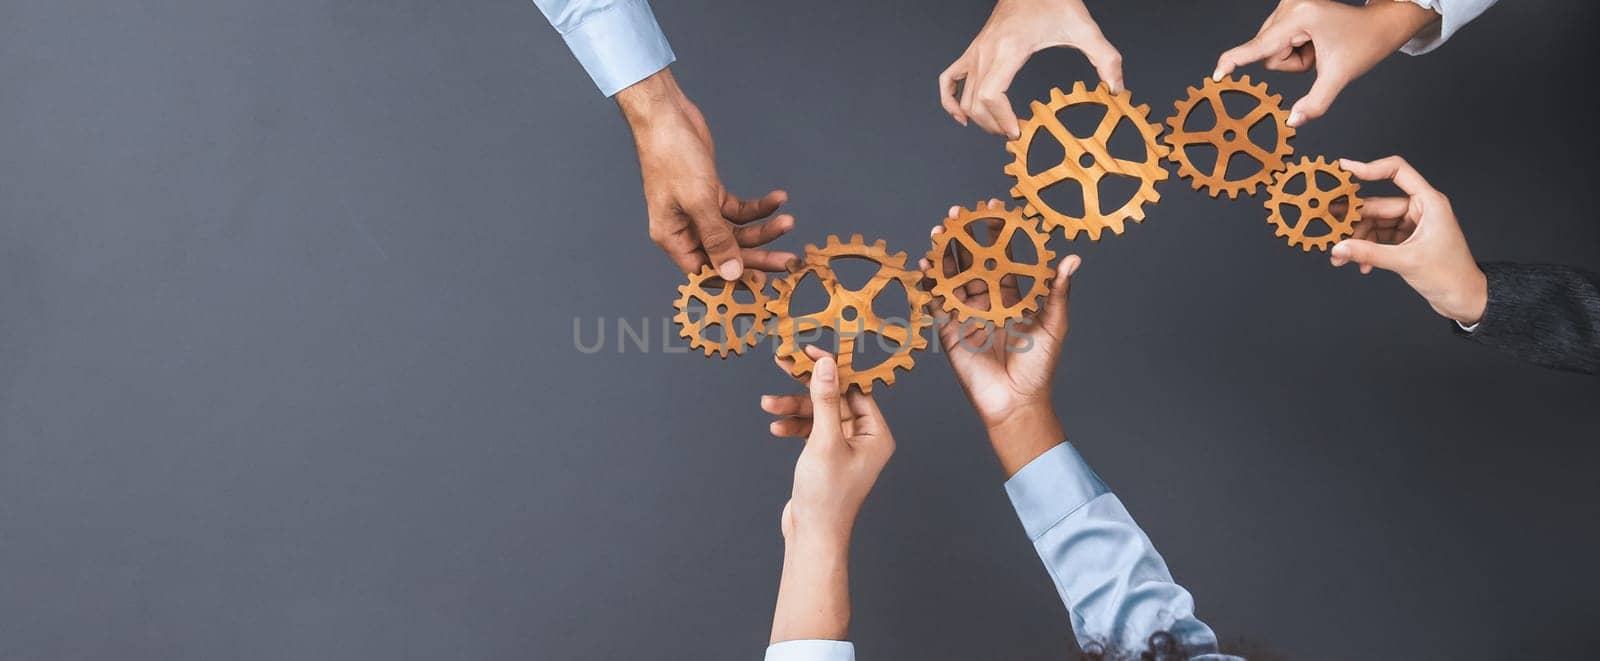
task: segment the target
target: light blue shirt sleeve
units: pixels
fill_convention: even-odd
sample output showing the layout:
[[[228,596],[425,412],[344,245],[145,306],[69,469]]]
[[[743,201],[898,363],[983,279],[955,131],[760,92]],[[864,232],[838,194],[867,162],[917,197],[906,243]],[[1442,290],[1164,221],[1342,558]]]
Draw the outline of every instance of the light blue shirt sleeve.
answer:
[[[1195,616],[1192,596],[1173,580],[1163,559],[1121,503],[1070,444],[1063,442],[1030,462],[1005,483],[1005,488],[1029,538],[1046,567],[1068,611],[1079,647],[1097,646],[1106,651],[1143,652],[1152,634],[1165,630],[1196,659],[1232,659],[1217,653],[1217,639],[1212,630]]]
[[[782,642],[770,645],[766,650],[765,661],[855,661],[854,645],[847,641],[817,640],[796,640]]]
[[[647,0],[533,0],[549,21],[563,37],[569,48],[605,96],[609,97],[675,62],[675,56],[650,7]]]

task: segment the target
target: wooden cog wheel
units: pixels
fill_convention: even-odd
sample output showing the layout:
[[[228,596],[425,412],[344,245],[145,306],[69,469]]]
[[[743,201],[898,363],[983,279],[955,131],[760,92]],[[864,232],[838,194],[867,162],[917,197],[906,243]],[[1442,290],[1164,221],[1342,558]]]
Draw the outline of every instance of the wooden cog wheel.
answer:
[[[729,353],[740,354],[746,349],[758,343],[771,314],[765,305],[771,300],[764,290],[766,275],[750,268],[738,281],[730,283],[718,276],[712,266],[706,265],[698,272],[689,276],[689,283],[677,287],[680,294],[674,305],[678,312],[674,319],[680,328],[680,336],[688,339],[691,347],[703,350],[708,357],[715,353],[725,360]],[[705,308],[703,315],[690,315],[690,301],[696,301]],[[718,326],[721,338],[714,339],[707,336],[707,330]],[[736,294],[741,291],[749,294],[751,300],[741,301]],[[742,333],[739,329],[741,320],[746,320],[749,325]]]
[[[1279,172],[1268,187],[1269,199],[1264,203],[1269,212],[1267,221],[1275,226],[1276,236],[1287,237],[1289,246],[1299,245],[1307,252],[1314,248],[1325,251],[1339,241],[1352,235],[1354,222],[1360,218],[1359,210],[1363,201],[1357,196],[1359,190],[1350,173],[1318,156],[1315,160],[1307,157]],[[1330,230],[1325,234],[1308,236],[1305,232],[1316,220],[1322,220]],[[1322,190],[1317,181],[1319,173],[1332,176],[1338,183],[1332,189]],[[1298,217],[1292,225],[1282,214],[1283,206],[1295,206],[1298,210]],[[1285,192],[1289,184],[1297,178],[1304,180],[1304,191],[1292,194]],[[1342,199],[1343,205],[1335,204]]]
[[[1266,83],[1252,85],[1248,76],[1238,80],[1231,76],[1219,82],[1207,78],[1199,89],[1188,87],[1188,97],[1175,103],[1176,113],[1166,121],[1170,130],[1163,138],[1172,151],[1168,159],[1177,164],[1179,177],[1190,179],[1195,190],[1204,189],[1213,199],[1225,192],[1231,200],[1240,194],[1254,195],[1259,186],[1270,181],[1273,173],[1283,169],[1294,150],[1289,142],[1296,132],[1286,124],[1289,113],[1281,106],[1281,96],[1268,94]],[[1216,159],[1209,173],[1202,173],[1194,164],[1186,148],[1198,144],[1210,144],[1217,150]],[[1242,153],[1261,164],[1260,169],[1242,179],[1227,179],[1227,169],[1233,156]],[[1257,104],[1241,118],[1231,117],[1222,99],[1225,93],[1243,93],[1253,98]],[[1251,129],[1270,117],[1275,123],[1276,143],[1270,150],[1253,142],[1249,134]],[[1216,125],[1203,131],[1186,128],[1194,111],[1203,103],[1208,104],[1216,117]]]
[[[1047,247],[1048,233],[1039,229],[1036,221],[1025,217],[1019,210],[1008,208],[990,209],[981,201],[972,209],[962,209],[956,217],[947,219],[942,225],[943,231],[933,235],[932,246],[927,256],[932,265],[933,295],[941,299],[946,310],[959,320],[982,319],[998,327],[1038,309],[1040,299],[1047,294],[1054,272],[1049,263],[1056,256]],[[985,286],[986,309],[970,306],[955,295],[956,289],[974,282],[982,282]],[[1000,297],[1002,279],[1031,278],[1031,284],[1018,300],[1006,305]],[[1012,257],[1010,245],[1019,234],[1034,247],[1037,263],[1018,262]],[[980,223],[991,229],[991,242],[983,243],[972,233],[974,223]],[[954,252],[957,247],[966,251],[964,258],[959,258]]]
[[[810,373],[814,365],[797,338],[798,334],[826,329],[833,331],[837,339],[838,378],[842,390],[854,384],[862,393],[869,393],[877,380],[893,386],[896,368],[910,370],[914,363],[911,352],[926,348],[928,340],[923,334],[932,321],[922,312],[931,296],[918,288],[920,273],[905,269],[906,253],[889,254],[882,240],[868,246],[858,234],[841,243],[837,236],[829,235],[825,247],[807,246],[804,259],[783,278],[774,281],[775,297],[766,306],[776,317],[774,334],[780,339],[777,356],[789,360],[791,374],[799,378]],[[795,289],[807,277],[817,277],[830,300],[824,309],[808,314],[795,314],[792,308]],[[879,267],[867,283],[858,289],[851,289],[841,284],[831,264],[834,259],[866,259]],[[857,369],[854,365],[857,342],[867,332],[895,343],[892,353],[880,363],[869,368]],[[908,318],[904,320],[885,319],[874,313],[873,304],[888,284],[899,281],[906,294]]]
[[[1005,145],[1016,157],[1004,170],[1017,181],[1010,195],[1025,202],[1024,211],[1027,215],[1042,217],[1046,231],[1061,227],[1070,241],[1080,232],[1087,232],[1090,239],[1098,241],[1104,228],[1121,235],[1126,221],[1141,222],[1145,216],[1143,206],[1160,200],[1154,185],[1170,176],[1161,164],[1168,148],[1159,142],[1161,127],[1148,121],[1149,106],[1133,106],[1128,90],[1113,95],[1103,82],[1090,92],[1080,80],[1075,83],[1070,94],[1052,88],[1049,103],[1035,101],[1031,104],[1032,116],[1020,123],[1020,136]],[[1063,124],[1057,113],[1062,109],[1080,104],[1093,104],[1105,107],[1106,114],[1092,134],[1086,137],[1075,136]],[[1069,216],[1045,202],[1040,191],[1071,179],[1081,187],[1084,212],[1082,217]],[[1130,160],[1114,157],[1108,151],[1109,140],[1125,118],[1140,135],[1146,148],[1144,160]],[[1064,157],[1061,162],[1038,173],[1029,173],[1028,152],[1041,129],[1063,147]],[[1139,189],[1117,209],[1102,209],[1100,183],[1108,174],[1138,179]]]

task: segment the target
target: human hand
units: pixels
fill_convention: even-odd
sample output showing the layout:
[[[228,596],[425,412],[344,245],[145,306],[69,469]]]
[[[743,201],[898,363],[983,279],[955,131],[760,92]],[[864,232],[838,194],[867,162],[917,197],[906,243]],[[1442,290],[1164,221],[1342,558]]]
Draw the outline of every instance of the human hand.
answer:
[[[1046,48],[1061,46],[1073,47],[1083,52],[1113,93],[1121,91],[1123,82],[1120,54],[1103,35],[1081,0],[999,0],[989,19],[964,53],[939,76],[941,103],[948,114],[965,126],[970,119],[990,134],[1019,137],[1019,126],[1011,105],[1005,94],[1015,75],[1033,53]],[[959,101],[956,96],[957,84],[964,80]]]
[[[700,111],[683,93],[667,68],[617,93],[617,102],[632,129],[639,158],[651,238],[684,273],[694,273],[707,263],[716,264],[719,276],[730,281],[740,278],[746,266],[766,271],[782,271],[797,257],[792,253],[759,248],[792,230],[795,218],[786,213],[766,222],[757,222],[774,214],[787,199],[785,191],[775,190],[758,199],[741,199],[724,190],[715,167],[712,137]]]
[[[1068,255],[1059,262],[1043,307],[1031,317],[1000,328],[981,322],[958,322],[946,316],[935,320],[943,351],[988,433],[1006,474],[1012,474],[1064,438],[1051,401],[1051,385],[1068,328],[1068,307],[1071,277],[1082,263],[1077,255]],[[965,304],[978,309],[988,309],[987,285],[981,280],[975,280],[955,290]],[[1020,296],[1015,276],[1001,277],[1001,305],[1015,305]],[[945,275],[954,275],[971,268],[970,257],[945,261]],[[986,225],[977,240],[985,245],[993,242],[999,220]],[[933,264],[925,257],[919,264],[925,276],[931,279]],[[943,309],[943,300],[934,298],[932,309]],[[1002,203],[991,199],[989,208],[998,208]],[[959,214],[959,207],[950,208],[951,218]],[[934,235],[943,232],[943,225],[934,227]]]
[[[1353,238],[1342,241],[1332,248],[1330,261],[1336,267],[1352,262],[1358,263],[1364,275],[1375,267],[1393,271],[1426,300],[1438,314],[1466,325],[1474,324],[1481,318],[1487,303],[1487,279],[1473,257],[1449,200],[1400,157],[1391,156],[1368,163],[1340,159],[1340,166],[1362,180],[1370,181],[1390,179],[1409,197],[1366,198],[1362,203],[1360,220],[1355,224]]]
[[[802,537],[820,540],[847,541],[861,506],[893,452],[896,443],[873,398],[854,389],[841,395],[836,360],[830,353],[811,345],[804,349],[815,362],[808,382],[809,395],[764,395],[761,400],[762,410],[780,417],[769,425],[772,435],[807,439],[796,464],[792,495],[782,514],[782,530],[786,540],[793,542]]]
[[[1324,115],[1337,96],[1346,86],[1403,45],[1425,26],[1438,19],[1437,14],[1412,2],[1380,1],[1361,6],[1354,6],[1333,0],[1282,0],[1253,39],[1225,52],[1219,58],[1212,78],[1219,81],[1240,66],[1259,61],[1269,70],[1301,73],[1316,69],[1316,79],[1308,93],[1293,105],[1287,124],[1293,128]]]

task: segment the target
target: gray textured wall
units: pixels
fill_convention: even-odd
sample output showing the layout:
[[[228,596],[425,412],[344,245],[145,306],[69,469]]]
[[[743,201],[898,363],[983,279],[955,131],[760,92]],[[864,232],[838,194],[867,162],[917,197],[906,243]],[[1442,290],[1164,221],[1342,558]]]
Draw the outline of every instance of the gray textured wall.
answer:
[[[647,241],[630,137],[532,4],[520,0],[339,2],[0,0],[0,659],[756,659],[765,644],[782,549],[776,526],[797,446],[767,438],[755,394],[792,388],[761,354],[723,363],[686,355],[575,351],[572,318],[664,316],[679,274]],[[1171,180],[1147,222],[1100,244],[1071,246],[1087,259],[1075,288],[1074,329],[1057,393],[1069,433],[1142,522],[1212,625],[1303,659],[1545,658],[1595,642],[1600,381],[1523,366],[1459,340],[1396,278],[1339,271],[1274,239],[1256,201],[1215,202]],[[746,194],[785,186],[801,224],[789,246],[856,230],[917,252],[945,206],[1005,192],[1001,144],[950,122],[935,104],[935,77],[982,25],[987,3],[854,2],[778,3],[683,1],[656,6],[680,56],[679,76],[711,121],[727,185]],[[1331,116],[1300,132],[1298,151],[1366,158],[1401,152],[1453,199],[1479,258],[1600,265],[1592,113],[1594,3],[1529,0],[1500,6],[1434,56],[1394,59],[1349,89]],[[861,519],[855,552],[855,638],[870,659],[1061,659],[1071,648],[1066,616],[1007,504],[995,464],[945,364],[931,354],[881,398],[901,446]],[[1160,116],[1268,11],[1265,2],[1093,2],[1103,28],[1126,53],[1128,86]],[[1093,74],[1073,52],[1036,57],[1013,88],[1021,100]],[[1269,77],[1292,96],[1310,81]]]

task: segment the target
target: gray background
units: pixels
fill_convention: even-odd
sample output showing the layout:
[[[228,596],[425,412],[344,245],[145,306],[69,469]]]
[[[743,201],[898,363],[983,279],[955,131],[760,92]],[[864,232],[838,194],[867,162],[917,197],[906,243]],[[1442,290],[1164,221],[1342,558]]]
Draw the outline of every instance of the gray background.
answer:
[[[756,659],[765,645],[781,554],[777,523],[798,445],[768,438],[755,395],[794,388],[761,354],[723,362],[692,355],[575,350],[572,319],[664,317],[680,276],[647,240],[630,135],[532,4],[521,0],[348,2],[2,0],[0,29],[0,659]],[[1056,392],[1068,432],[1139,518],[1213,627],[1303,659],[1549,658],[1597,643],[1600,381],[1521,365],[1461,340],[1397,279],[1338,270],[1273,238],[1256,200],[1214,202],[1173,179],[1147,222],[1097,245],[1053,243],[1086,256],[1073,303],[1074,330]],[[778,3],[683,1],[656,7],[679,55],[678,74],[713,126],[725,183],[747,195],[785,186],[801,223],[788,247],[855,230],[916,252],[945,206],[1005,192],[1001,143],[950,121],[935,104],[935,78],[983,23],[988,3],[856,2]],[[1402,153],[1453,199],[1478,257],[1599,266],[1591,96],[1594,2],[1505,2],[1433,56],[1393,59],[1349,89],[1329,117],[1300,132],[1298,152],[1363,157]],[[928,354],[881,399],[901,445],[860,520],[854,556],[854,633],[865,659],[1061,659],[1072,649],[1066,615],[1008,506],[997,467],[943,360]],[[1126,55],[1127,83],[1158,119],[1269,11],[1265,2],[1094,2],[1099,21]],[[1074,52],[1037,56],[1012,88],[1019,102],[1093,73]],[[1270,76],[1293,99],[1310,81]]]

